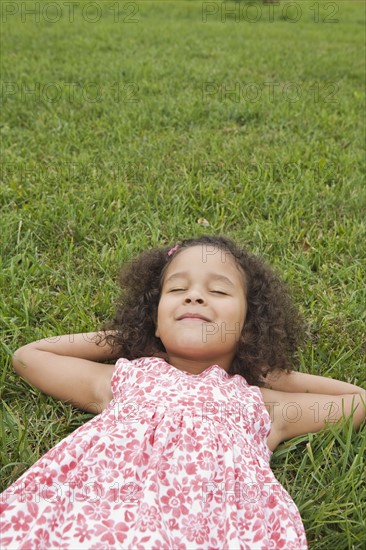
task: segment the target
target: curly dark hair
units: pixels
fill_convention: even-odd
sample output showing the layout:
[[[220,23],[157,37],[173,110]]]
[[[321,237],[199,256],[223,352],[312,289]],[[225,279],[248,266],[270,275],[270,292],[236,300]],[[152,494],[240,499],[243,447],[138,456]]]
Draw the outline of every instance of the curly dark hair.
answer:
[[[238,246],[231,240],[223,236],[204,235],[197,238],[191,238],[180,241],[178,251],[170,256],[166,253],[171,249],[172,245],[145,251],[124,266],[119,274],[119,283],[123,291],[118,299],[115,317],[101,327],[102,335],[97,343],[106,342],[114,348],[116,357],[124,357],[130,360],[148,356],[163,356],[166,351],[162,342],[155,334],[155,329],[158,307],[165,271],[175,255],[183,249],[198,245],[207,245],[229,252],[234,258],[238,266],[244,271],[246,283],[247,314],[234,358],[227,373],[242,375],[249,384],[263,386],[268,372],[280,369],[290,372],[296,365],[298,361],[296,353],[305,335],[305,325],[299,312],[294,305],[287,287],[273,269],[266,265],[264,261]]]

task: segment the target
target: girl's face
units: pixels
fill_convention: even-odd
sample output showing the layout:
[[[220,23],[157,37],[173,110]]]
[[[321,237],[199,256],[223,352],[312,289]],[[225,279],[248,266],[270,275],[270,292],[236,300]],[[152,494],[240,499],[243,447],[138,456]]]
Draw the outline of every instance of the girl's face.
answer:
[[[197,245],[177,252],[167,269],[165,274],[158,308],[157,323],[155,335],[160,338],[167,352],[170,364],[196,374],[211,365],[218,364],[227,371],[234,357],[245,320],[247,305],[245,294],[245,276],[237,265],[232,255],[218,248],[212,251],[212,245]]]

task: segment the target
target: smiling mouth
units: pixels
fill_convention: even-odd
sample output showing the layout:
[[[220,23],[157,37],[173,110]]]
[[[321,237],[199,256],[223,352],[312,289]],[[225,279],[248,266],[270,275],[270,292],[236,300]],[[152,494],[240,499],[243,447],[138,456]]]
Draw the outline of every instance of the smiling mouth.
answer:
[[[203,318],[199,317],[185,317],[181,319],[179,319],[179,321],[183,321],[200,322],[209,322],[209,321]]]
[[[187,320],[192,321],[207,322],[211,322],[209,319],[202,315],[193,313],[187,313],[177,318],[178,321],[183,321]]]

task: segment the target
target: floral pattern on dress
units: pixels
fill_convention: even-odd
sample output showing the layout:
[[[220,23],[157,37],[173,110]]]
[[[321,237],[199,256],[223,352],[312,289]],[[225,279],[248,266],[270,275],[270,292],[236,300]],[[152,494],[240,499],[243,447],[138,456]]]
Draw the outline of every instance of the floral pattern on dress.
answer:
[[[242,376],[229,374],[218,365],[212,365],[198,375],[179,370],[160,358],[145,357],[132,361],[122,358],[117,361],[111,383],[114,397],[105,410],[69,435],[41,458],[0,496],[1,524],[1,548],[5,550],[35,550],[64,548],[71,550],[185,550],[208,549],[232,550],[307,549],[307,544],[304,528],[296,505],[275,477],[270,467],[271,452],[266,444],[271,422],[258,387],[249,385]]]

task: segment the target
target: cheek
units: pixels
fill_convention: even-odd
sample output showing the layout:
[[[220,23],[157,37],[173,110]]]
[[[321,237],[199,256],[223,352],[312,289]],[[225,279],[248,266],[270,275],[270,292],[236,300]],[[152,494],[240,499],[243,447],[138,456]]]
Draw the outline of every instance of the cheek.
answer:
[[[245,324],[246,313],[246,309],[245,306],[242,306],[238,308],[236,312],[236,318],[238,321],[240,325],[240,330],[241,332]]]
[[[165,306],[164,302],[160,301],[156,313],[155,332],[155,336],[159,337],[160,338],[161,337],[160,333],[160,329],[164,327],[164,319],[166,318],[166,314],[164,306]]]
[[[159,337],[159,331],[160,321],[160,317],[159,306],[155,314],[155,318],[153,319],[155,327],[155,336],[158,337]]]

